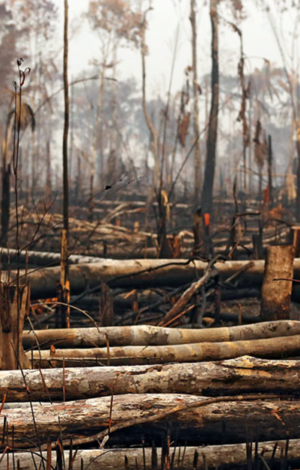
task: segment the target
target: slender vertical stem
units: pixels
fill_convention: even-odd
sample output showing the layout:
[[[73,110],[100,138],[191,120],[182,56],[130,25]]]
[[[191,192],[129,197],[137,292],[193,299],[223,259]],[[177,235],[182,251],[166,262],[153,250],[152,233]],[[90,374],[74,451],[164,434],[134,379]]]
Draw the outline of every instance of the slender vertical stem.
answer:
[[[206,146],[206,157],[205,172],[202,193],[202,205],[204,212],[210,213],[212,209],[213,191],[215,172],[218,125],[219,90],[219,56],[218,52],[219,48],[218,31],[217,0],[210,0],[210,14],[212,30],[212,40],[211,47],[212,63],[211,86],[212,95],[207,139]]]
[[[199,132],[199,111],[198,98],[199,90],[198,86],[197,55],[197,25],[196,21],[195,0],[191,0],[190,5],[190,19],[192,30],[192,53],[193,75],[193,94],[194,116],[193,122],[194,126],[194,138],[196,141],[194,152],[194,200],[195,205],[199,205],[200,201],[201,177],[201,156]]]
[[[66,232],[67,241],[68,243],[69,227],[69,199],[68,176],[68,143],[69,121],[69,100],[68,77],[68,0],[64,0],[64,44],[63,67],[64,93],[64,120],[63,143],[63,197],[64,195],[63,204],[63,211],[64,229]],[[67,266],[66,268],[66,276],[67,274]]]

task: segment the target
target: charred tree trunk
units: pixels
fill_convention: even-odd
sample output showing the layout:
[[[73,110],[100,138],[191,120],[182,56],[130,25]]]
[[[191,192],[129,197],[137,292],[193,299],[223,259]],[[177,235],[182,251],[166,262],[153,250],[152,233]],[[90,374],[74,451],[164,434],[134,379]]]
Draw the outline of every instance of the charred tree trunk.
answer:
[[[10,216],[10,172],[11,174],[10,164],[3,166],[2,171],[2,189],[1,212],[1,245],[6,247],[8,239],[9,222]]]
[[[195,180],[194,187],[194,201],[195,205],[199,205],[200,198],[201,182],[201,157],[199,127],[199,112],[198,99],[199,91],[197,65],[197,27],[195,5],[196,7],[196,0],[190,0],[190,18],[192,30],[192,53],[193,75],[193,93],[194,115],[194,137],[195,141],[194,160],[194,168],[195,172],[194,176]]]
[[[64,120],[63,143],[63,193],[64,197],[63,204],[63,216],[64,228],[66,231],[67,237],[68,239],[69,219],[69,198],[68,175],[68,144],[69,122],[69,93],[68,70],[68,0],[64,0],[64,45],[63,68],[64,90]]]
[[[14,124],[14,119],[11,118],[10,122],[6,130],[5,139],[3,143],[2,173],[2,188],[1,211],[1,242],[2,246],[7,246],[7,241],[9,225],[10,214],[9,210],[10,206],[10,181],[11,167],[8,161],[8,155],[10,142]]]
[[[63,295],[63,303],[68,303],[70,290],[69,285],[68,276],[69,227],[69,192],[68,169],[68,144],[69,122],[69,93],[68,70],[68,0],[64,0],[64,45],[63,68],[64,90],[64,120],[63,143],[63,228],[61,246],[61,287]],[[70,326],[68,323],[68,309],[62,306],[62,313],[63,321],[63,325]]]
[[[23,368],[30,368],[30,364],[24,352],[22,344],[22,336],[25,318],[29,313],[30,291],[28,286],[19,286],[2,283],[0,285],[0,369],[5,370],[13,370],[17,369],[21,366]]]
[[[218,48],[218,31],[217,0],[210,0],[210,14],[212,29],[212,63],[211,90],[212,94],[208,133],[206,147],[206,156],[205,173],[202,194],[202,205],[204,213],[211,213],[212,207],[213,191],[215,171],[218,122],[219,90],[219,71]]]
[[[146,56],[147,48],[145,40],[146,28],[147,25],[146,20],[147,10],[144,15],[141,32],[141,48],[142,70],[142,101],[143,111],[146,123],[152,138],[152,145],[154,160],[154,172],[152,185],[150,193],[148,199],[148,204],[152,201],[155,189],[158,187],[159,169],[158,141],[158,133],[149,115],[147,106],[146,91],[146,62],[145,58]]]
[[[47,140],[46,147],[46,179],[45,198],[48,203],[52,202],[51,201],[52,188],[51,175],[51,159],[50,144],[50,140]]]
[[[269,198],[270,206],[272,209],[274,201],[273,188],[273,180],[272,176],[273,166],[273,160],[272,143],[272,139],[270,135],[268,137],[268,178],[269,194]]]
[[[269,246],[267,250],[267,254],[262,292],[261,311],[261,316],[263,320],[271,320],[288,319],[290,312],[290,305],[292,289],[293,269],[293,265],[295,253],[295,247],[291,245],[283,245],[279,246]],[[276,281],[276,279],[281,279],[283,280]]]
[[[297,127],[297,136],[296,147],[298,159],[297,174],[297,187],[296,206],[296,221],[299,222],[300,222],[300,145],[299,130]]]

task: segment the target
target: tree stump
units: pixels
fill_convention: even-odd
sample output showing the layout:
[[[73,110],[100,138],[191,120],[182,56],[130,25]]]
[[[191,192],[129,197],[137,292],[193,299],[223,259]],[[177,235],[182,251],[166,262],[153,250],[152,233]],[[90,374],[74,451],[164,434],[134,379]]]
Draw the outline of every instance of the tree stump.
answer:
[[[289,319],[291,294],[292,290],[292,282],[288,280],[275,281],[275,279],[293,279],[293,265],[295,254],[295,247],[291,245],[278,245],[276,246],[269,246],[267,249],[267,254],[265,266],[264,277],[262,288],[261,313],[262,320],[267,321],[272,320]]]
[[[31,368],[30,363],[25,354],[22,344],[22,337],[25,317],[29,314],[30,296],[30,290],[28,285],[23,285],[18,287],[9,283],[1,282],[0,285],[0,370],[15,370],[20,366],[25,369]]]

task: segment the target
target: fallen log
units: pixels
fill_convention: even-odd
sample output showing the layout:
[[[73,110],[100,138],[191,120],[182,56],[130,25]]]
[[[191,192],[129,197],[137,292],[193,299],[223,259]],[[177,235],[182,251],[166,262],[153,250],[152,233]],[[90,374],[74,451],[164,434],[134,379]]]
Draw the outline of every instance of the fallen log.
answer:
[[[101,263],[71,265],[69,271],[71,293],[76,294],[86,290],[87,281],[91,289],[100,286],[100,282],[105,282],[111,287],[129,287],[176,286],[189,283],[197,280],[205,271],[207,263],[196,260],[191,261],[181,260],[149,260],[145,259],[137,260],[121,260],[104,259]],[[31,286],[32,298],[47,298],[57,296],[57,283],[60,279],[60,267],[52,267],[29,272],[27,276]],[[264,271],[264,260],[258,260],[246,271],[241,273],[239,277],[239,284],[253,287],[261,285]],[[248,261],[228,261],[223,263],[219,262],[215,264],[215,268],[219,271],[221,280],[224,280],[246,266]],[[300,274],[300,259],[295,261],[295,269]],[[12,272],[11,277],[15,277],[16,273]],[[1,276],[6,277],[5,271]],[[25,275],[25,272],[21,271],[21,275]]]
[[[121,260],[104,259],[99,263],[70,265],[70,281],[72,294],[77,294],[86,290],[87,283],[91,289],[99,287],[101,282],[106,282],[111,288],[124,287],[146,287],[179,286],[183,284],[191,283],[202,276],[208,264],[197,260],[150,260],[146,259],[136,260]],[[49,298],[57,295],[57,283],[60,279],[60,267],[50,267],[29,272],[27,276],[31,286],[32,298]],[[245,271],[240,273],[238,280],[238,286],[255,288],[262,285],[264,266],[264,260],[257,260]],[[219,262],[214,265],[219,272],[220,281],[224,281],[229,277],[241,270],[250,262],[247,261],[227,261],[223,263]],[[295,279],[300,279],[300,259],[294,259],[294,275]],[[294,290],[298,299],[300,298],[300,286],[295,286]],[[2,271],[2,279],[7,280],[8,274]],[[11,277],[15,280],[16,273],[12,270]],[[21,271],[21,276],[25,276],[25,271]]]
[[[52,329],[30,331],[24,331],[23,336],[23,347],[28,348],[39,346],[43,348],[53,345],[63,348],[85,347],[96,346],[106,346],[108,341],[110,346],[143,345],[171,345],[204,342],[217,342],[247,340],[300,335],[300,321],[284,320],[272,322],[264,322],[247,326],[240,326],[200,329],[178,329],[157,327],[149,325],[115,327]]]
[[[0,258],[2,263],[13,263],[17,260],[21,265],[32,264],[38,266],[47,266],[60,265],[61,257],[60,253],[47,252],[35,251],[19,251],[12,248],[8,249],[4,247],[0,247]],[[103,258],[81,255],[69,255],[68,260],[69,264],[75,264],[84,263],[86,264],[98,262],[102,262]]]
[[[288,441],[270,441],[257,443],[257,452],[255,452],[255,446],[244,443],[240,444],[206,446],[196,447],[170,447],[169,452],[173,470],[193,470],[197,461],[197,470],[205,470],[216,467],[220,470],[234,470],[238,468],[246,468],[248,463],[258,464],[264,460],[272,468],[282,468],[284,462],[288,467],[299,468],[300,462],[300,439],[292,439]],[[95,470],[102,468],[109,470],[135,470],[140,467],[146,470],[153,470],[153,458],[160,462],[162,458],[162,449],[144,448],[116,448],[112,449],[100,449],[78,450],[74,458],[72,470],[82,470],[81,460],[84,469]],[[32,468],[41,468],[41,458],[38,452],[34,454],[27,452],[14,452],[14,461],[19,463],[18,470],[32,470]],[[0,470],[7,470],[7,462],[12,463],[13,459],[12,454],[7,454],[0,464]],[[70,451],[66,450],[64,454],[64,459],[67,469],[69,464]],[[42,456],[46,462],[48,452],[43,452]],[[52,455],[52,466],[56,461],[56,456]]]
[[[155,364],[179,362],[179,363],[230,359],[245,355],[250,355],[263,358],[281,358],[285,355],[290,357],[300,355],[300,335],[290,336],[288,340],[284,337],[239,341],[211,343],[207,342],[178,345],[150,346],[131,346],[104,348],[76,349],[57,349],[53,348],[49,351],[32,351],[25,353],[34,368],[41,367],[61,367],[63,363],[70,367],[75,367],[81,365],[89,366],[102,365],[126,365]]]
[[[52,400],[60,400],[64,397],[69,400],[115,395],[145,393],[184,393],[207,396],[236,395],[243,393],[271,393],[295,395],[299,396],[300,366],[300,361],[296,360],[264,360],[246,356],[240,358],[219,362],[210,362],[147,366],[91,367],[80,368],[48,369],[42,372],[35,370],[24,370],[25,377],[32,401],[47,401],[50,395]],[[0,372],[0,397],[6,395],[6,402],[19,402],[28,401],[29,397],[21,371]]]
[[[60,403],[46,404],[24,404],[20,407],[3,408],[1,415],[5,420],[5,428],[2,433],[1,448],[8,446],[12,448],[33,448],[40,444],[42,449],[46,449],[50,440],[54,445],[59,437],[63,436],[64,444],[70,443],[72,437],[74,446],[107,437],[110,428],[110,443],[127,445],[132,444],[141,444],[142,435],[146,442],[161,442],[162,433],[169,429],[171,433],[171,438],[178,437],[179,443],[184,442],[197,444],[242,442],[254,440],[291,439],[300,437],[299,421],[300,417],[300,401],[268,399],[258,399],[254,396],[233,398],[227,397],[207,398],[190,395],[166,394],[143,394],[141,395],[123,395],[115,396],[112,403],[111,397],[106,397]]]

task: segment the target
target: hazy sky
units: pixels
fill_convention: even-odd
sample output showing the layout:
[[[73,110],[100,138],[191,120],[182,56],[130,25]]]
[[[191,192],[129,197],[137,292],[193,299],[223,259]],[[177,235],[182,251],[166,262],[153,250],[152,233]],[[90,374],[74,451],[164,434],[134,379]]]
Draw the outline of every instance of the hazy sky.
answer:
[[[149,29],[147,33],[147,41],[149,48],[149,55],[147,59],[147,86],[149,95],[154,95],[159,92],[164,95],[168,87],[176,31],[179,26],[179,40],[173,85],[173,91],[179,90],[182,84],[184,68],[191,63],[189,8],[190,0],[153,0],[154,9],[149,15]],[[278,65],[282,64],[276,41],[266,14],[251,7],[252,1],[246,0],[245,4],[248,10],[248,18],[241,23],[244,39],[244,49],[246,56],[251,57],[247,62],[248,72],[256,67],[261,67],[263,63],[261,58],[265,58]],[[81,25],[79,33],[70,43],[70,72],[73,77],[86,72],[87,76],[93,68],[88,62],[99,55],[99,42],[96,34],[92,32],[87,20],[83,19],[82,13],[87,9],[89,0],[69,0],[70,22],[75,21]],[[222,23],[220,27],[220,59],[221,71],[236,75],[239,50],[239,43],[237,35],[229,27]],[[199,0],[198,24],[199,74],[210,72],[210,24],[207,5],[203,7],[204,1]],[[133,76],[140,80],[141,74],[141,61],[138,51],[132,51],[123,48],[119,54],[118,79],[121,80]],[[280,26],[288,42],[287,20]],[[62,17],[63,0],[55,0],[60,9]],[[276,16],[277,25],[283,18]],[[269,0],[271,8],[273,0]],[[232,19],[228,13],[228,19]]]

